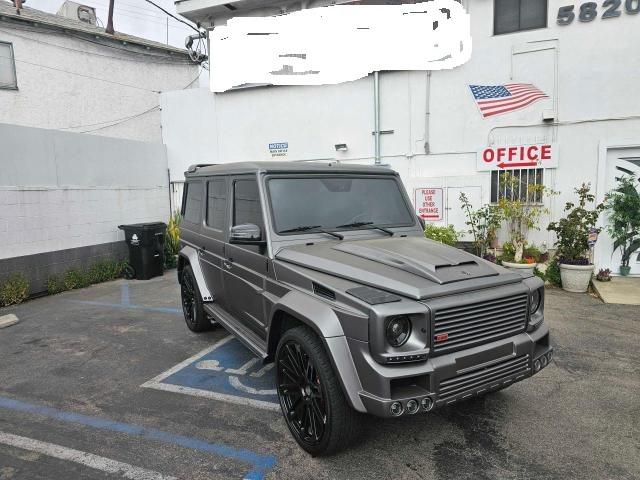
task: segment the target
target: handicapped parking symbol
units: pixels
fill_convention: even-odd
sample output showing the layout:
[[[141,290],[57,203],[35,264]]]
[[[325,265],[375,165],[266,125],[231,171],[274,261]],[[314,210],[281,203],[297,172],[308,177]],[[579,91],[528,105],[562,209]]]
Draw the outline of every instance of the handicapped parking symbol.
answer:
[[[227,336],[212,346],[184,361],[142,385],[142,387],[192,395],[273,410],[279,410],[279,405],[275,388],[275,375],[273,369],[274,363],[265,365],[233,336]]]

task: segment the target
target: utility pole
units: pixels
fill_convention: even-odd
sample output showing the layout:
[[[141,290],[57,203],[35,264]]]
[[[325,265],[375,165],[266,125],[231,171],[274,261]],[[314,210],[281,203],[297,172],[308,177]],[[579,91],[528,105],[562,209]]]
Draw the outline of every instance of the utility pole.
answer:
[[[16,11],[19,15],[22,7],[23,0],[15,0],[13,1],[15,8],[16,6]]]
[[[105,31],[107,34],[114,35],[113,20],[114,0],[109,0],[109,4],[108,15],[107,25]]]
[[[169,18],[167,15],[166,20],[166,43],[168,46],[169,42]]]

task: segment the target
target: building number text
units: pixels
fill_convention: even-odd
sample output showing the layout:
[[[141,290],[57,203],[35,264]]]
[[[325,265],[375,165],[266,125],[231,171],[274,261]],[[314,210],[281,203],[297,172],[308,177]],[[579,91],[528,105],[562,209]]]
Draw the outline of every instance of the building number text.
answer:
[[[597,3],[593,2],[587,2],[580,5],[578,13],[574,11],[575,5],[571,5],[560,7],[558,11],[557,22],[560,25],[567,25],[571,24],[577,15],[580,22],[589,22],[593,20],[598,16]],[[622,0],[605,0],[602,4],[603,12],[601,17],[602,19],[618,17],[621,15],[621,8]],[[640,0],[624,0],[624,8],[626,13],[634,15],[640,13]]]

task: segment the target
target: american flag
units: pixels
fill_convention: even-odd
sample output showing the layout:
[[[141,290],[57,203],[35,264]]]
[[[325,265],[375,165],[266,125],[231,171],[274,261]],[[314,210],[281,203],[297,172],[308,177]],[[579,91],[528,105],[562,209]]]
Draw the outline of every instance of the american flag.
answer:
[[[489,86],[481,85],[469,85],[469,86],[480,111],[484,118],[490,117],[495,115],[507,113],[523,108],[543,98],[549,98],[546,94],[531,84],[517,83],[509,83],[511,84]]]

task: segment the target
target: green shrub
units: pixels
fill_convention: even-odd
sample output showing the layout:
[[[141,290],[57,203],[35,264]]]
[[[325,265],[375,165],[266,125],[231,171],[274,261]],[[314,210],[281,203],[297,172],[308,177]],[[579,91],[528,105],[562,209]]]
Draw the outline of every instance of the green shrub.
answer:
[[[443,226],[437,226],[432,224],[428,224],[425,228],[424,233],[426,238],[434,240],[440,242],[444,244],[454,246],[458,241],[458,232],[455,230],[453,225]]]
[[[49,276],[46,283],[47,291],[50,295],[59,293],[65,290],[64,284],[64,280],[61,276],[53,274]]]
[[[124,266],[124,262],[115,260],[108,259],[108,260],[97,261],[88,267],[87,272],[88,281],[92,284],[100,283],[113,280],[121,277]]]
[[[540,270],[536,267],[535,266],[533,273],[542,280],[543,280],[543,283],[546,279],[546,277],[545,273]]]
[[[6,306],[20,304],[28,297],[29,283],[25,276],[21,273],[12,273],[5,281],[0,284],[0,306]]]
[[[514,244],[508,241],[502,245],[502,254],[499,256],[499,260],[503,260],[509,262],[513,262],[515,257],[516,250]]]
[[[523,253],[523,258],[529,257],[534,259],[536,262],[540,261],[542,254],[539,248],[538,248],[534,245],[529,245],[524,248]]]
[[[90,281],[88,275],[83,271],[79,269],[73,268],[67,271],[64,277],[63,284],[65,290],[70,290],[82,288],[86,287],[90,285]]]
[[[558,262],[555,257],[548,265],[545,273],[545,277],[548,282],[552,285],[557,287],[561,287],[562,285],[560,270]]]

